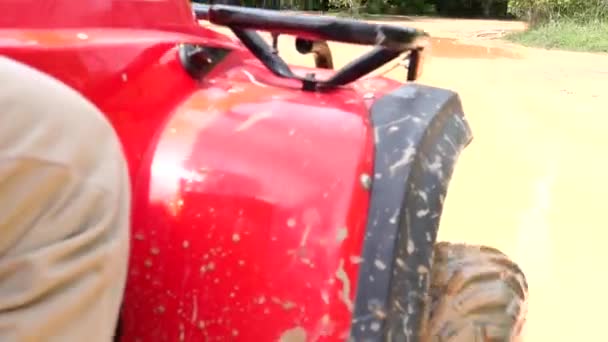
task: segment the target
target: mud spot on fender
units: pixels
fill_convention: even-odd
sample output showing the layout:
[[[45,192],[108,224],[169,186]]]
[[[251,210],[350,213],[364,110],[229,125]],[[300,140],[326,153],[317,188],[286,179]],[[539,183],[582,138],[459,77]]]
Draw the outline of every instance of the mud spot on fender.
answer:
[[[262,112],[260,113],[251,115],[248,119],[241,123],[235,130],[237,132],[243,131],[249,128],[259,121],[270,117],[273,115],[269,112]]]
[[[296,327],[285,331],[281,336],[279,340],[281,342],[306,342],[307,338],[307,334],[305,330],[301,327]]]
[[[387,268],[386,264],[379,259],[376,259],[374,262],[374,264],[378,269],[383,271],[384,270]]]
[[[336,237],[336,242],[339,243],[340,243],[345,240],[348,236],[348,230],[346,227],[342,227],[338,229]]]
[[[344,269],[344,260],[340,260],[340,263],[335,275],[337,279],[342,282],[342,289],[340,292],[340,298],[351,312],[353,308],[353,304],[350,298],[351,284],[347,274]]]
[[[281,306],[284,310],[290,310],[295,308],[296,306],[296,304],[290,301],[283,301],[276,297],[272,297],[271,300],[274,303]]]
[[[232,241],[235,242],[235,243],[240,241],[240,235],[238,233],[234,233],[232,236]]]

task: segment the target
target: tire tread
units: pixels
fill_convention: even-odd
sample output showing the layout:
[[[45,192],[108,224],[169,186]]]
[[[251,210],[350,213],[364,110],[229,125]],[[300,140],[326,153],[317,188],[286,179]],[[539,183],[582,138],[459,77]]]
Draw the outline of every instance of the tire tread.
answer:
[[[525,276],[519,267],[504,254],[498,250],[490,247],[441,242],[436,245],[429,293],[430,297],[429,319],[425,327],[422,342],[508,342],[517,341],[525,321],[528,287]]]

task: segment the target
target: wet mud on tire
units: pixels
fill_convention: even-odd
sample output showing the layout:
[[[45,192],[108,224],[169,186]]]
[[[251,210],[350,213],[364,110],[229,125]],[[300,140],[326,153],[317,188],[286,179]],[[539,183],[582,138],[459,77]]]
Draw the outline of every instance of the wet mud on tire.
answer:
[[[435,252],[430,291],[430,316],[424,330],[422,342],[511,342],[518,341],[525,319],[528,290],[526,279],[519,267],[500,251],[492,248],[461,244],[439,243],[435,247]]]

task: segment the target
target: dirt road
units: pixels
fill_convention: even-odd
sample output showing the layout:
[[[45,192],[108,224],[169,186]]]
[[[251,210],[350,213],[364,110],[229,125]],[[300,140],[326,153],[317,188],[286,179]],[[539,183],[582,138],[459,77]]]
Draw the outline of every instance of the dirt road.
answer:
[[[461,157],[451,184],[441,225],[440,239],[491,245],[500,248],[518,261],[528,276],[531,294],[530,309],[525,342],[599,341],[606,339],[603,326],[608,309],[608,290],[603,290],[608,282],[608,272],[602,270],[608,258],[608,218],[608,62],[608,55],[598,55],[528,49],[493,39],[505,30],[522,29],[522,23],[496,21],[424,19],[400,23],[425,29],[434,36],[432,56],[427,62],[421,83],[453,89],[459,92],[476,138]],[[360,47],[332,44],[336,66],[342,65],[364,51]],[[292,40],[285,38],[281,42],[282,55],[293,63],[311,65],[311,57],[297,55],[293,50]]]

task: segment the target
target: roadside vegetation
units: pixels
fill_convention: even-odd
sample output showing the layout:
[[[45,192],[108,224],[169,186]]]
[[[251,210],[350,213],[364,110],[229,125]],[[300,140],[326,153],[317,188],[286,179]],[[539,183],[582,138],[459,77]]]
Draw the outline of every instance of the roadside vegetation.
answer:
[[[509,40],[526,46],[543,48],[548,49],[561,49],[574,51],[593,52],[608,52],[608,22],[604,21],[600,21],[596,23],[582,23],[571,20],[560,20],[558,21],[552,21],[536,26],[532,27],[526,31],[513,33],[506,36]]]
[[[602,52],[608,52],[608,0],[509,0],[509,12],[525,20],[530,24],[528,30],[511,34],[506,37],[515,42],[525,45],[546,48],[553,48],[577,51]]]

